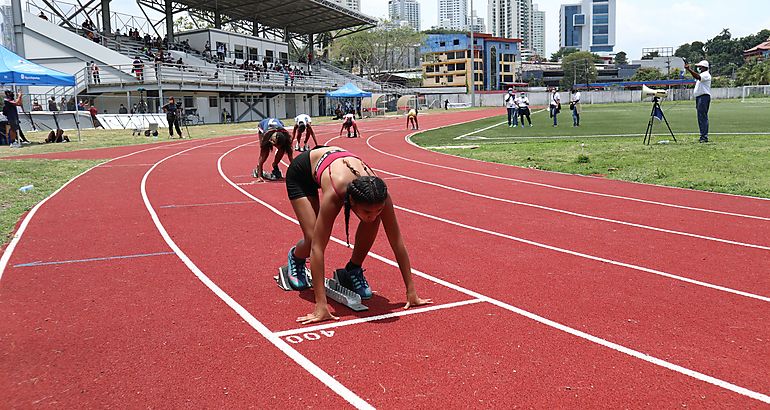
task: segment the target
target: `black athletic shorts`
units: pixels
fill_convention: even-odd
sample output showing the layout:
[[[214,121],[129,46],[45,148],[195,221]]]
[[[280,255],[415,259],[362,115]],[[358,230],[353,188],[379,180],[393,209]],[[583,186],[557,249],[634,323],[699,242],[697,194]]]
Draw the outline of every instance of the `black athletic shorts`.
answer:
[[[313,177],[313,171],[311,168],[310,155],[311,151],[305,151],[295,157],[287,169],[285,181],[289,199],[292,200],[305,197],[319,197],[318,190],[320,187]]]

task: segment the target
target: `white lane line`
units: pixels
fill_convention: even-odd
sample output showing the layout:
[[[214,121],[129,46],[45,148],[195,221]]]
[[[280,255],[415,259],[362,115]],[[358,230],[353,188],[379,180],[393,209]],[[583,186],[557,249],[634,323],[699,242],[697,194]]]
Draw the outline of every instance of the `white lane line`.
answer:
[[[151,167],[144,175],[141,182],[141,192],[145,206],[159,232],[167,244],[194,275],[218,297],[223,301],[254,329],[276,347],[300,366],[356,408],[363,409],[375,409],[371,405],[350,390],[292,347],[282,339],[276,336],[262,323],[216,284],[203,272],[198,267],[178,246],[169,235],[154,209],[149,199],[146,188],[148,177],[158,166],[167,160],[183,154],[190,151],[207,145],[203,145],[178,152],[164,158]],[[252,137],[239,137],[238,139]]]
[[[537,242],[490,230],[469,225],[410,209],[394,205],[395,208],[405,212],[420,216],[459,227],[479,232],[550,250],[575,256],[610,264],[657,275],[671,279],[725,292],[766,302],[770,302],[770,297],[755,294],[680,276],[666,272],[596,256],[558,247]]]
[[[376,171],[392,176],[452,191],[472,196],[491,200],[534,208],[583,218],[612,223],[670,234],[678,235],[722,243],[770,251],[770,247],[766,246],[730,240],[702,235],[681,231],[673,230],[618,220],[594,216],[535,204],[501,198],[477,193],[437,183],[419,179],[375,168]]]
[[[770,396],[765,395],[714,377],[689,369],[595,336],[567,326],[498,300],[419,271],[413,268],[411,272],[415,275],[478,299],[488,302],[497,306],[545,325],[644,361],[696,379],[757,400],[770,404]],[[218,161],[218,169],[222,178],[237,190],[282,218],[297,225],[298,221],[264,201],[256,197],[233,183],[224,173],[221,165],[222,159],[234,151],[248,144],[243,144],[232,149],[221,156]],[[394,261],[370,251],[368,255],[389,265],[398,268],[398,264]],[[346,247],[346,242],[338,238],[331,236],[330,240]]]
[[[424,307],[412,308],[391,313],[349,320],[343,321],[337,321],[319,325],[285,330],[273,333],[279,337],[284,337],[290,335],[329,329],[388,319],[398,317],[457,307],[478,303],[486,301],[479,299],[471,299],[463,301],[437,305],[431,305]]]
[[[375,150],[385,155],[407,161],[438,168],[495,179],[543,187],[547,188],[603,197],[625,200],[662,206],[688,210],[746,218],[766,221],[770,221],[770,217],[766,217],[722,211],[681,205],[618,195],[609,194],[564,187],[514,178],[510,178],[446,166],[426,162],[412,159],[386,152],[375,148]],[[751,197],[702,191],[696,191],[700,193],[726,195],[747,199],[769,200],[766,198]],[[453,158],[460,158],[480,162],[491,166],[491,163],[474,159],[459,157],[434,151],[428,151],[436,154],[449,156]],[[425,149],[408,140],[411,135],[405,136],[409,144],[425,151]],[[660,186],[656,185],[649,185],[658,188],[677,189],[684,190],[681,188]],[[696,192],[691,189],[686,191]],[[506,165],[504,164],[493,164],[496,165]],[[522,168],[520,167],[510,166],[516,168]],[[549,171],[545,171],[551,173],[556,173]]]
[[[464,134],[454,138],[455,140],[459,140],[473,135],[479,132],[485,131],[498,126],[503,125],[508,123],[507,119],[500,123],[494,124],[490,126],[472,131],[466,134]],[[477,121],[480,120],[484,120],[483,119],[478,119],[460,123],[450,125],[450,126],[459,125],[469,122]],[[545,109],[541,109],[531,113],[533,115],[545,111]],[[502,115],[507,115],[507,113],[506,113]],[[443,128],[442,126],[438,128]],[[426,131],[433,130],[430,129]],[[486,117],[489,118],[491,117]]]
[[[158,206],[162,209],[169,208],[173,208],[196,207],[214,206],[223,205],[246,204],[251,204],[251,201],[232,201],[228,202],[205,203],[195,204],[190,204],[168,205]]]
[[[78,178],[96,168],[117,160],[132,156],[144,152],[152,150],[165,149],[171,146],[193,142],[192,140],[182,142],[148,148],[133,152],[105,161],[90,168],[75,176],[34,206],[25,217],[0,258],[0,278],[1,280],[11,256],[15,248],[22,237],[33,216],[34,216],[41,206]]]
[[[103,168],[123,167],[147,166],[151,166],[154,164],[150,163],[142,163],[140,164],[126,164],[106,165],[98,165],[98,167]]]
[[[455,140],[459,140],[477,133],[480,132],[485,131],[504,124],[507,124],[507,119],[506,121],[500,122],[484,128],[475,130],[470,132],[466,134],[464,134],[454,138]]]

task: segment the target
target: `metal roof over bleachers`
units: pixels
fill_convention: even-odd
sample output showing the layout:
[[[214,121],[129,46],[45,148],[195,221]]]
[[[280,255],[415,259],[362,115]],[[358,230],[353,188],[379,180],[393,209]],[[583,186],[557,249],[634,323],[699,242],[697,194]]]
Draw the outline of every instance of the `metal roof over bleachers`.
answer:
[[[175,0],[175,3],[195,9],[211,12],[217,12],[234,20],[255,21],[265,26],[276,28],[285,29],[292,33],[301,34],[313,34],[349,28],[357,28],[363,26],[370,26],[376,24],[377,20],[373,18],[349,9],[327,0],[227,0],[207,1],[203,2],[199,0]]]

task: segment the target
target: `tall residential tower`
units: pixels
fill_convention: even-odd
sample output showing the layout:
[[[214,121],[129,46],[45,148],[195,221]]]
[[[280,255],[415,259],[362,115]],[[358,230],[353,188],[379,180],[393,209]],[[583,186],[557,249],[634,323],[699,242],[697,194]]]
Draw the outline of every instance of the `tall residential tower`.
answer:
[[[609,53],[613,52],[615,41],[616,11],[616,0],[584,0],[577,4],[565,4],[561,6],[559,19],[560,31],[560,47],[576,48],[582,51],[588,51],[596,53]]]
[[[415,0],[389,0],[388,2],[389,20],[394,23],[402,22],[403,21],[407,22],[409,26],[416,30],[420,31],[420,4]]]
[[[542,58],[546,58],[545,51],[545,11],[538,10],[538,4],[533,4],[532,31],[532,49],[536,54]]]
[[[526,50],[531,50],[533,47],[533,11],[532,0],[488,0],[488,27],[490,32],[493,36],[505,38],[520,38],[522,41],[521,47]]]
[[[468,28],[468,0],[438,0],[439,11],[438,12],[438,18],[439,26],[443,28],[463,31]]]

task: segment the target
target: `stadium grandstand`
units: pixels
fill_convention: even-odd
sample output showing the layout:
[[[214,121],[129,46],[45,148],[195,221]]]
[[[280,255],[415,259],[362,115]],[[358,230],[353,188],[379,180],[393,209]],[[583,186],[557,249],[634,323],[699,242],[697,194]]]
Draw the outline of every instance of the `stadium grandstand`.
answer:
[[[322,50],[335,38],[372,27],[377,23],[375,19],[326,0],[296,0],[291,2],[275,0],[222,0],[208,1],[184,0],[139,0],[142,17],[118,13],[110,10],[110,0],[94,0],[72,3],[49,0],[11,0],[11,6],[2,10],[5,46],[30,61],[76,76],[77,84],[74,88],[29,87],[26,94],[30,100],[47,101],[53,97],[60,110],[75,110],[83,99],[98,107],[100,113],[156,113],[170,95],[183,103],[185,116],[193,123],[204,123],[252,121],[267,117],[289,118],[301,113],[324,116],[332,109],[325,93],[351,82],[363,90],[385,94],[402,94],[410,91],[401,86],[367,80],[325,63]],[[174,19],[182,15],[189,16],[193,29],[175,30]],[[159,14],[165,17],[154,20],[149,16]]]

